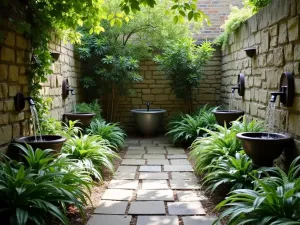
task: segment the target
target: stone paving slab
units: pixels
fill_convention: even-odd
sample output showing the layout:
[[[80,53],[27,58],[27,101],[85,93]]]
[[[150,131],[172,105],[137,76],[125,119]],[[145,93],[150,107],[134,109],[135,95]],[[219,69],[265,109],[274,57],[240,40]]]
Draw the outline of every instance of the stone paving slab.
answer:
[[[192,180],[170,180],[171,189],[200,189],[200,185],[196,182]]]
[[[123,160],[121,164],[122,165],[145,165],[145,160],[141,159],[123,159]]]
[[[165,206],[163,201],[133,201],[135,202],[131,202],[131,203],[128,214],[139,214],[148,215],[155,214],[157,215],[162,214],[166,214],[165,210]]]
[[[156,173],[140,173],[139,175],[139,179],[154,180],[167,180],[169,178],[168,173],[164,172],[158,172]]]
[[[167,180],[143,180],[142,185],[142,189],[154,190],[155,189],[169,189],[168,183]]]
[[[201,203],[199,202],[169,202],[167,203],[169,214],[172,215],[206,215],[205,211]]]
[[[186,159],[189,157],[185,154],[171,154],[173,155],[170,154],[166,156],[168,157],[166,158],[171,159]]]
[[[147,150],[166,150],[165,147],[159,146],[150,146],[145,149]]]
[[[167,153],[166,150],[161,148],[162,149],[151,149],[147,148],[147,153],[150,154],[154,153],[165,154]]]
[[[170,160],[171,164],[172,165],[190,165],[190,162],[186,159],[172,159]]]
[[[142,158],[147,159],[166,159],[166,158],[165,154],[144,154],[144,157]]]
[[[139,171],[142,172],[161,172],[161,166],[140,166],[140,167]]]
[[[92,215],[87,224],[88,225],[130,225],[130,223],[132,216],[108,215]]]
[[[185,225],[212,225],[215,220],[217,219],[216,217],[206,216],[188,216],[186,217],[182,217],[184,224]],[[220,223],[217,223],[217,225],[220,225]]]
[[[96,208],[94,212],[96,214],[111,214],[115,215],[120,214],[125,214],[128,203],[127,201],[117,201],[101,200],[99,206],[97,207]]]
[[[135,179],[135,177],[136,173],[134,172],[118,172],[114,175],[113,179],[118,180],[131,180]]]
[[[147,165],[170,165],[169,160],[165,159],[148,159],[147,161]]]
[[[144,150],[134,150],[130,151],[127,151],[127,154],[125,155],[137,155],[144,154],[147,152]]]
[[[137,189],[138,187],[138,180],[112,180],[109,185],[108,188],[111,189]]]
[[[126,154],[124,157],[124,159],[142,159],[143,155],[144,154]]]
[[[136,172],[137,170],[137,166],[119,166],[117,170],[117,172]]]
[[[141,144],[153,144],[153,139],[152,138],[150,139],[142,139],[138,142]]]
[[[171,175],[172,179],[175,180],[195,180],[197,179],[194,173],[190,172],[172,172]]]
[[[164,166],[164,171],[173,172],[180,172],[193,171],[193,167],[192,169],[191,165],[164,165],[163,168]]]
[[[138,216],[137,223],[137,225],[179,225],[179,222],[177,217],[175,216]]]
[[[152,144],[150,143],[146,144],[147,143],[143,144],[140,146],[145,147],[147,148],[148,147],[158,147],[157,144]]]
[[[126,150],[131,151],[137,151],[142,150],[140,151],[145,150],[145,148],[141,146],[128,146],[128,149]]]
[[[157,145],[160,147],[171,147],[174,145],[170,143],[158,143]]]
[[[167,150],[168,154],[185,154],[185,151],[183,150]]]
[[[207,199],[204,195],[203,192],[199,191],[177,191],[177,196],[179,200],[179,201],[183,202],[196,201],[208,200]]]
[[[132,190],[116,189],[107,189],[102,197],[102,199],[107,200],[114,200],[127,201],[131,200],[132,196],[133,196],[133,192]]]
[[[172,190],[138,190],[137,195],[137,200],[140,201],[174,201],[174,197],[173,192]]]

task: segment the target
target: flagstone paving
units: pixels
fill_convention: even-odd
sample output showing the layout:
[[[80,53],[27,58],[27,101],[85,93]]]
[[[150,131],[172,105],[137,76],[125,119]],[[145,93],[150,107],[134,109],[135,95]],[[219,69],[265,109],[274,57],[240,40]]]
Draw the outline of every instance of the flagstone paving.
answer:
[[[101,200],[95,210],[87,225],[190,225],[211,225],[216,218],[207,216],[201,202],[208,200],[200,190],[201,186],[193,172],[192,167],[187,159],[188,157],[182,148],[176,148],[164,138],[144,139],[131,139],[126,140],[126,145],[128,149],[121,164],[114,175],[113,179],[110,183]]]

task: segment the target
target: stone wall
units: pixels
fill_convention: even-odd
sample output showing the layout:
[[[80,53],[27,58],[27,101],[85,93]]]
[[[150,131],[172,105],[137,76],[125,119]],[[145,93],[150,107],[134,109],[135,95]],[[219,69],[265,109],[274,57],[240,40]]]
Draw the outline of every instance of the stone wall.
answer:
[[[246,89],[244,98],[235,95],[234,100],[234,107],[245,111],[250,118],[266,120],[266,113],[268,104],[271,96],[270,92],[278,90],[280,77],[283,72],[294,72],[296,96],[295,97],[293,107],[286,108],[281,106],[277,100],[275,115],[275,130],[292,134],[296,139],[296,144],[300,146],[300,128],[300,61],[300,2],[296,0],[274,0],[272,4],[268,6],[251,18],[241,27],[235,33],[230,36],[229,45],[223,52],[222,63],[222,77],[221,102],[228,107],[231,87],[236,84],[238,74],[241,73],[245,74],[245,81]],[[248,47],[255,47],[257,54],[252,58],[247,57],[244,50]]]
[[[31,115],[27,102],[25,108],[22,112],[18,112],[15,110],[13,97],[19,92],[22,92],[25,96],[29,96],[28,79],[28,69],[30,68],[31,48],[30,41],[26,40],[21,34],[7,28],[1,27],[0,30],[5,36],[3,43],[0,44],[0,151],[6,151],[8,143],[13,139],[20,136],[28,135],[30,132],[30,119]],[[76,101],[82,101],[79,97],[81,93],[78,87],[78,77],[80,76],[82,67],[79,61],[75,56],[74,50],[72,45],[63,43],[58,39],[54,37],[52,42],[49,44],[50,50],[61,53],[59,60],[52,64],[53,74],[49,75],[48,80],[43,86],[41,93],[42,96],[53,98],[51,109],[52,116],[61,120],[63,112],[71,111],[71,103],[70,98],[65,100],[62,99],[62,89],[61,85],[64,78],[68,78],[71,85],[76,88]]]
[[[211,26],[205,26],[201,29],[200,34],[196,39],[213,39],[223,32],[223,29],[221,29],[221,25],[223,25],[225,20],[226,20],[230,12],[230,6],[235,6],[242,7],[242,1],[240,0],[198,0],[198,8],[202,10],[209,18],[211,22]]]
[[[146,108],[146,103],[150,102],[152,108],[166,109],[168,111],[165,115],[164,122],[166,123],[171,117],[180,112],[184,112],[184,106],[183,101],[177,99],[168,86],[169,81],[165,79],[164,72],[159,70],[157,65],[152,61],[145,61],[140,63],[140,73],[144,79],[143,81],[134,85],[133,88],[135,92],[135,95],[121,98],[115,120],[120,122],[129,132],[133,131],[135,126],[132,114],[129,110],[133,109]],[[200,82],[201,84],[199,88],[194,91],[194,95],[193,106],[194,110],[205,104],[218,105],[220,97],[221,62],[221,52],[219,48],[214,52],[214,56],[205,68],[204,73],[205,74],[203,78]]]

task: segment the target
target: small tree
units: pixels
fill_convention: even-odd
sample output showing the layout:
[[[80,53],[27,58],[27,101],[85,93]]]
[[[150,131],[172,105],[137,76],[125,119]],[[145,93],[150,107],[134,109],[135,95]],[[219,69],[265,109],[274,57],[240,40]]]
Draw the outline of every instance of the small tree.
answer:
[[[171,81],[170,86],[172,90],[175,94],[178,99],[184,100],[187,114],[188,113],[192,112],[192,94],[193,88],[197,88],[200,84],[199,82],[203,75],[203,69],[206,64],[211,57],[214,50],[210,42],[204,42],[199,46],[195,45],[194,41],[191,39],[184,38],[186,39],[180,39],[171,42],[163,49],[163,53],[161,55],[157,55],[154,59],[160,66],[160,68],[166,72],[166,77]]]

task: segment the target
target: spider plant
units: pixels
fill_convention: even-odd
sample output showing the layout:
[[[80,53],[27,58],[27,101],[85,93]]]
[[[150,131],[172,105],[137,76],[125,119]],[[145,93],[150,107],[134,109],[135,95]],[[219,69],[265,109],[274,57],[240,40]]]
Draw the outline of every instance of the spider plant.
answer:
[[[254,186],[254,177],[259,178],[262,171],[256,170],[253,167],[252,161],[247,155],[240,153],[236,153],[234,157],[232,156],[227,156],[221,161],[220,161],[215,165],[211,165],[207,166],[206,170],[211,170],[204,178],[205,182],[203,183],[209,184],[208,188],[213,192],[218,187],[223,184],[229,184],[231,188],[231,192],[233,190],[244,188],[252,189]]]
[[[31,152],[30,146],[28,151],[23,153],[27,161],[27,166],[7,159],[3,162],[0,162],[0,200],[1,198],[0,215],[1,221],[5,224],[23,225],[28,224],[45,224],[45,218],[49,214],[61,221],[61,223],[65,225],[69,224],[67,217],[65,215],[67,205],[72,204],[82,213],[84,208],[87,203],[86,200],[89,199],[90,182],[72,171],[64,170],[62,165],[50,168],[46,165],[51,164],[53,158],[49,150],[46,154],[39,153]],[[41,161],[40,165],[36,161]]]
[[[191,144],[191,142],[195,140],[197,137],[205,135],[205,130],[201,128],[213,129],[216,122],[215,117],[212,112],[217,108],[213,107],[210,107],[207,105],[203,106],[196,115],[192,115],[186,114],[179,117],[170,122],[167,127],[169,131],[167,133],[168,136],[171,137],[173,143],[180,143],[185,142]]]
[[[202,172],[212,170],[208,165],[213,165],[218,161],[222,160],[226,155],[234,156],[238,152],[242,150],[241,144],[236,137],[236,133],[231,131],[231,130],[226,128],[219,125],[215,125],[216,131],[211,131],[205,128],[205,131],[211,136],[196,139],[191,146],[190,158],[195,161],[195,171],[199,174],[204,173]]]
[[[59,131],[57,132],[61,135],[69,139],[70,137],[78,135],[81,131],[82,133],[82,128],[78,126],[78,125],[82,124],[77,120],[73,121],[69,120],[67,123],[63,123],[63,125]]]
[[[101,136],[104,140],[105,139],[113,146],[115,150],[117,150],[123,147],[126,135],[124,131],[120,128],[118,123],[107,123],[106,121],[102,120],[95,120],[91,123],[90,128],[89,128],[86,130],[92,134]]]
[[[99,105],[98,100],[94,100],[93,102],[89,103],[82,103],[76,104],[75,109],[76,107],[76,112],[89,113],[95,113],[95,115],[93,119],[93,122],[96,119],[101,119],[101,114],[102,110],[100,104]]]
[[[297,157],[291,165],[287,174],[278,167],[269,169],[267,170],[270,175],[271,172],[272,176],[260,179],[256,179],[256,186],[254,190],[246,189],[240,189],[232,191],[231,195],[217,206],[217,210],[223,207],[227,208],[223,211],[216,223],[226,217],[228,219],[226,224],[231,225],[241,224],[278,225],[284,224],[285,225],[293,225],[300,224],[300,181],[299,174],[300,168],[299,161],[300,157]],[[274,173],[278,176],[273,176]]]
[[[244,132],[262,132],[264,128],[263,122],[262,121],[252,120],[251,122],[247,121],[246,117],[244,116],[243,115],[242,121],[238,120],[237,121],[233,121],[230,129],[237,133]]]
[[[102,173],[104,168],[108,169],[109,171],[113,172],[114,170],[113,160],[120,157],[111,149],[111,145],[104,139],[98,135],[81,135],[79,136],[75,136],[69,139],[63,147],[62,150],[63,156],[69,159],[73,159],[76,163],[77,167],[87,171],[93,176],[100,181],[103,181]]]

